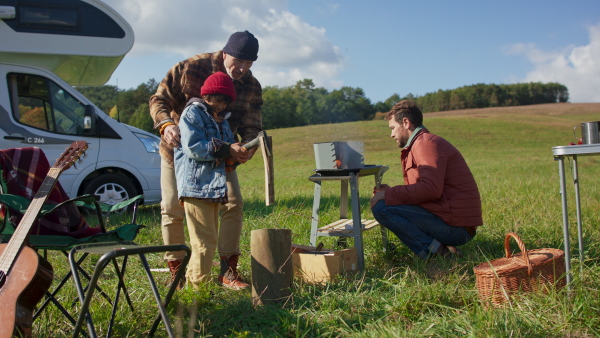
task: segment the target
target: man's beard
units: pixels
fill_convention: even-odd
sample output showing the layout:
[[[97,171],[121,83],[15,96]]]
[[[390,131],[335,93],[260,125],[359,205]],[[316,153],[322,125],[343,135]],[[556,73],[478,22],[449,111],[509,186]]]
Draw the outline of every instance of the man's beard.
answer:
[[[401,138],[398,143],[398,144],[400,148],[404,148],[406,145],[408,141],[407,139]]]
[[[242,78],[244,74],[240,74],[235,72],[235,70],[233,71],[229,71],[231,70],[227,69],[227,73],[232,80],[238,80]]]

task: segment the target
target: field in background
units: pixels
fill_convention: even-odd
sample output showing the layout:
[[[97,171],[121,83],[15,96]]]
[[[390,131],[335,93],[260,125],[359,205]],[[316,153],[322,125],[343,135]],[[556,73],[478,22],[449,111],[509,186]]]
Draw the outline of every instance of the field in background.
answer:
[[[556,241],[561,241],[560,204],[558,185],[558,167],[552,156],[552,147],[576,141],[573,135],[573,126],[585,121],[600,120],[600,104],[553,104],[519,107],[479,109],[425,114],[424,124],[430,131],[447,139],[459,149],[469,164],[479,185],[483,198],[485,227],[481,230],[487,234],[496,233],[502,236],[508,230],[519,231],[522,227],[541,226],[534,217],[541,217],[546,226],[556,229]],[[270,208],[260,207],[264,198],[262,160],[256,159],[241,167],[239,173],[247,202],[257,204],[253,209],[280,210],[284,207],[294,207],[297,200],[312,204],[312,183],[307,179],[315,167],[312,143],[356,140],[365,142],[365,163],[388,165],[391,169],[384,175],[384,181],[389,184],[402,184],[399,156],[399,150],[390,136],[386,121],[368,121],[275,130],[269,131],[274,140],[277,206]],[[581,159],[581,180],[589,210],[598,205],[597,169],[600,158],[588,157]],[[361,191],[366,200],[373,185],[372,179],[361,179]],[[323,189],[333,198],[339,196],[339,185],[323,183]],[[306,225],[310,220],[310,204],[300,208]],[[265,219],[262,227],[276,227],[276,220]],[[305,232],[294,233],[303,240],[308,238]],[[363,210],[366,216],[370,216],[369,210]],[[597,217],[593,212],[587,216]]]
[[[572,128],[582,122],[600,120],[600,104],[575,104],[569,103],[445,112],[425,114],[424,124],[430,131],[447,139],[460,150],[470,166],[482,194],[484,223],[475,239],[461,248],[465,256],[454,261],[420,261],[390,233],[390,238],[398,248],[394,254],[384,254],[378,230],[365,233],[366,275],[351,276],[323,286],[307,285],[295,279],[292,297],[285,306],[252,308],[250,292],[231,292],[212,284],[198,293],[188,289],[178,293],[170,310],[180,336],[299,337],[368,337],[443,336],[590,337],[600,335],[600,306],[598,289],[600,246],[600,157],[584,157],[579,162],[586,257],[585,266],[580,266],[577,251],[573,252],[574,290],[570,298],[563,292],[527,297],[514,302],[504,309],[488,310],[478,301],[473,267],[482,262],[503,256],[503,239],[508,231],[517,231],[529,249],[548,247],[563,248],[562,227],[557,163],[553,160],[552,147],[575,141]],[[364,141],[365,164],[389,165],[390,169],[384,176],[384,182],[391,185],[402,184],[398,147],[390,137],[387,122],[380,120],[269,130],[274,148],[276,205],[267,207],[264,203],[264,173],[261,155],[237,168],[245,201],[245,225],[241,246],[242,251],[241,270],[250,279],[250,232],[255,229],[285,228],[293,230],[293,243],[308,244],[314,183],[307,180],[315,167],[313,143],[335,141]],[[153,319],[155,311],[142,274],[131,269],[129,282],[139,305],[133,314],[123,305],[114,336],[143,336]],[[159,207],[142,207],[140,222],[149,226],[138,235],[138,243],[161,243]],[[339,182],[324,182],[321,221],[326,224],[339,218]],[[54,311],[48,311],[35,324],[39,336],[61,336],[69,334],[70,326]],[[373,185],[372,176],[360,180],[362,218],[372,218],[367,202]],[[93,313],[101,324],[108,309],[97,298]],[[56,270],[62,270],[64,264],[57,255],[52,261]],[[116,225],[128,221],[122,217],[112,216],[109,223]],[[165,267],[160,257],[152,257],[151,264],[155,267]],[[336,247],[334,238],[320,238],[327,247]],[[572,248],[577,248],[576,231],[572,226]],[[569,184],[570,201],[574,201],[572,188]],[[166,275],[158,275],[159,279],[166,280]]]

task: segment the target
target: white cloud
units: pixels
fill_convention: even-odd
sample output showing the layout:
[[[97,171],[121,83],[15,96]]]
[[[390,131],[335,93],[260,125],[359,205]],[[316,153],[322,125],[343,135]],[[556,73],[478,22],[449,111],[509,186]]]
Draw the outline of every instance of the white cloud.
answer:
[[[568,87],[571,102],[600,102],[600,24],[589,27],[589,33],[590,41],[588,45],[580,46],[570,46],[561,51],[555,52],[549,52],[538,49],[534,44],[516,44],[510,47],[510,52],[517,54],[524,54],[533,65],[534,69],[527,74],[520,82],[558,82]]]
[[[311,78],[317,86],[332,89],[340,86],[339,76],[345,61],[338,48],[327,39],[325,29],[309,25],[299,17],[285,10],[286,0],[237,1],[231,0],[211,0],[207,1],[187,0],[172,0],[168,2],[160,0],[103,0],[123,16],[133,27],[136,40],[130,56],[140,56],[156,54],[169,55],[179,55],[183,59],[198,53],[213,52],[222,49],[231,33],[247,29],[259,39],[259,57],[252,68],[253,72],[263,85],[289,86],[305,78]]]

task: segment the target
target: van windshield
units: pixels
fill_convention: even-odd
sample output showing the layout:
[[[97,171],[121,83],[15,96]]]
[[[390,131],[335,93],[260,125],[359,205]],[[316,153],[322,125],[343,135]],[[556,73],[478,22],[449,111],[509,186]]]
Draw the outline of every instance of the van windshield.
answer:
[[[55,83],[44,77],[26,74],[16,74],[12,73],[8,75],[9,86],[13,100],[13,115],[17,121],[23,124],[37,128],[61,134],[80,135],[84,135],[83,123],[85,111],[85,105],[78,101],[78,100]]]

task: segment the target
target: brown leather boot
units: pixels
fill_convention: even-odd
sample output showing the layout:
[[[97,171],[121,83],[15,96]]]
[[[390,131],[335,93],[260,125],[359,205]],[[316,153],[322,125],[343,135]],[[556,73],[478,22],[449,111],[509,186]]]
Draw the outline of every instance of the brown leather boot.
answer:
[[[246,289],[250,287],[250,285],[244,282],[237,269],[237,265],[239,256],[237,255],[233,255],[228,258],[225,256],[220,256],[221,269],[220,273],[218,277],[218,282],[222,284],[223,287],[228,288],[235,290],[239,290]]]
[[[457,257],[461,257],[463,255],[462,253],[457,247],[453,246],[446,246],[449,251],[455,256]]]
[[[437,250],[430,255],[430,257],[434,257],[449,258],[452,254],[452,253],[447,247],[442,244],[441,243]]]
[[[174,281],[177,273],[178,272],[180,267],[181,267],[181,261],[179,260],[175,260],[171,261],[168,261],[167,263],[171,274],[171,278],[170,279],[167,283],[167,285],[171,285]],[[176,290],[180,290],[185,286],[185,282],[186,282],[185,276],[181,276],[183,277],[179,280],[178,286],[177,284]]]

